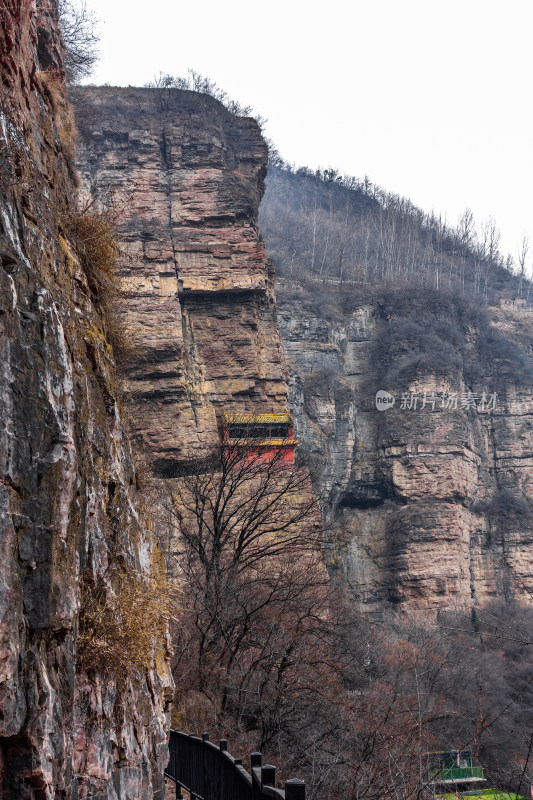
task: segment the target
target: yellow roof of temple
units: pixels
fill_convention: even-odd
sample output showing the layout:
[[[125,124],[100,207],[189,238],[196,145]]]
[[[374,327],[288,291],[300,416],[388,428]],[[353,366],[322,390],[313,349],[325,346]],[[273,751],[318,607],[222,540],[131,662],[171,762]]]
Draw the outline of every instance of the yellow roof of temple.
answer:
[[[283,413],[259,414],[230,414],[226,413],[222,414],[222,421],[228,424],[234,423],[243,424],[269,424],[292,423],[292,416],[287,412],[281,412]]]

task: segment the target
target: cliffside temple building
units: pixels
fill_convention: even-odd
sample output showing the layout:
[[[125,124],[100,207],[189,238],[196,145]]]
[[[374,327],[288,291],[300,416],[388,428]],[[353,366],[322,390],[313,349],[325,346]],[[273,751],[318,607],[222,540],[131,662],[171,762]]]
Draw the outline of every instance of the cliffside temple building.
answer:
[[[429,784],[433,791],[434,796],[463,793],[470,794],[477,794],[483,791],[482,786],[485,781],[483,774],[483,768],[474,764],[471,751],[467,750],[447,750],[427,753],[428,765]]]
[[[261,457],[270,460],[276,457],[280,458],[284,464],[293,465],[297,441],[293,437],[293,421],[291,416],[287,411],[282,413],[260,414],[224,414],[220,417],[219,424],[222,441],[235,446],[241,446],[249,448],[256,453],[261,453]]]

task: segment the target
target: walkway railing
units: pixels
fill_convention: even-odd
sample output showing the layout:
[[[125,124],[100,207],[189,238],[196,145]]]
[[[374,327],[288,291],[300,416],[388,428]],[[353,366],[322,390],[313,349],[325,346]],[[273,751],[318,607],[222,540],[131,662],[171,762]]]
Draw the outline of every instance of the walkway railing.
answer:
[[[262,765],[261,753],[255,752],[250,755],[251,775],[242,767],[242,760],[231,756],[227,750],[227,740],[220,740],[220,746],[211,743],[206,732],[199,737],[172,730],[169,743],[170,761],[164,775],[176,783],[176,798],[183,798],[182,790],[186,791],[192,800],[266,800],[267,798],[277,800],[305,800],[305,784],[300,779],[292,779],[285,782],[284,789],[275,788],[275,778],[276,768],[271,765]]]
[[[431,771],[433,778],[441,782],[448,781],[460,782],[466,780],[477,780],[483,779],[483,768],[478,766],[460,767],[452,766],[450,767],[443,767],[440,769],[432,769]]]

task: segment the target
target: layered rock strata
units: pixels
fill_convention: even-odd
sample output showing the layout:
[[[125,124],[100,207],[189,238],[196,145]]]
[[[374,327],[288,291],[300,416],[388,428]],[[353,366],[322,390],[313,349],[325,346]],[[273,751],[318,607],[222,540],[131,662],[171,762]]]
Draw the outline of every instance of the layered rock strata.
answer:
[[[266,147],[255,120],[235,117],[213,98],[187,91],[104,87],[85,91],[78,110],[84,121],[84,138],[79,151],[80,168],[88,191],[103,204],[109,198],[122,209],[119,226],[124,247],[121,272],[123,298],[122,311],[130,341],[126,359],[126,392],[131,402],[133,426],[157,475],[171,478],[182,461],[202,456],[220,440],[216,422],[222,413],[271,413],[286,410],[287,374],[276,317],[272,273],[256,223],[266,168]]]
[[[492,309],[492,324],[477,319],[474,307],[459,309],[444,298],[374,294],[348,297],[344,304],[326,293],[309,309],[305,293],[294,287],[282,292],[281,319],[285,347],[293,368],[291,406],[297,420],[298,434],[317,463],[317,485],[332,534],[331,573],[340,576],[359,605],[374,614],[395,605],[432,611],[456,605],[466,609],[510,592],[527,599],[531,584],[530,551],[532,538],[528,497],[531,465],[531,385],[512,339],[518,335],[517,311]],[[122,270],[123,313],[130,342],[126,359],[126,383],[134,425],[156,475],[170,479],[186,460],[201,456],[218,441],[217,418],[224,412],[282,412],[286,402],[286,371],[276,319],[271,272],[256,225],[265,169],[265,147],[254,121],[236,118],[212,98],[188,92],[105,88],[85,90],[80,110],[85,134],[79,157],[87,191],[100,202],[122,206],[120,228],[125,247]],[[376,409],[375,394],[381,388],[395,396],[395,406],[383,412]],[[442,408],[443,399],[458,396],[458,407]],[[430,332],[455,320],[452,329],[438,331],[432,344]],[[490,395],[497,394],[495,407],[489,407]],[[475,405],[462,402],[472,394]]]
[[[295,420],[297,434],[316,466],[315,483],[331,533],[330,570],[362,609],[376,615],[393,606],[432,612],[455,606],[465,610],[511,594],[529,604],[533,587],[533,516],[530,502],[533,477],[533,390],[531,308],[513,302],[481,313],[472,303],[425,290],[369,292],[348,289],[343,299],[329,286],[303,287],[288,283],[278,286],[278,316],[292,376],[290,404]],[[376,393],[382,389],[394,397],[395,403],[376,408]]]
[[[172,689],[162,641],[159,645],[158,667],[142,671],[119,687],[110,673],[84,670],[78,661],[82,586],[98,585],[112,597],[110,574],[114,559],[119,558],[126,575],[147,571],[157,555],[148,517],[139,512],[134,466],[117,401],[115,367],[100,307],[75,254],[65,221],[76,208],[77,179],[72,156],[74,128],[62,81],[61,47],[52,3],[6,0],[0,11],[1,128],[0,133],[0,404],[1,408],[0,493],[0,796],[7,799],[64,798],[163,798],[162,772],[168,756],[166,706]]]

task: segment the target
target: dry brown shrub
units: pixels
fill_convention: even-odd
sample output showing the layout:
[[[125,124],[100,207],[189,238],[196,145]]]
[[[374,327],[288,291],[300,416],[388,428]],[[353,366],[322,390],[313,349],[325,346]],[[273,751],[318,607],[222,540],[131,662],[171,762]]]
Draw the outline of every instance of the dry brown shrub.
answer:
[[[218,714],[216,706],[205,694],[200,691],[191,691],[183,694],[179,688],[175,692],[171,720],[171,727],[186,731],[206,731],[213,730],[217,723],[218,719]]]
[[[66,102],[66,95],[63,75],[57,69],[53,69],[40,70],[35,73],[35,78],[42,91],[48,98],[54,113],[60,113]]]
[[[120,283],[117,270],[119,251],[115,229],[116,217],[112,210],[97,210],[92,202],[79,209],[68,213],[64,221],[66,230],[87,277],[89,286],[101,302],[108,303],[118,295]]]
[[[78,643],[78,668],[85,670],[96,669],[104,671],[120,683],[131,677],[136,672],[151,668],[157,658],[164,657],[166,636],[170,620],[177,615],[176,590],[167,580],[164,565],[156,564],[149,576],[135,570],[116,569],[108,582],[103,576],[96,583],[82,582]]]
[[[121,210],[112,197],[105,208],[96,208],[94,201],[90,201],[78,210],[68,212],[64,218],[64,227],[86,275],[89,287],[97,300],[104,317],[107,338],[111,344],[117,367],[123,367],[129,361],[132,352],[133,332],[125,322],[126,318],[120,302],[121,292],[120,261],[124,254],[120,247],[116,232],[116,226]]]

